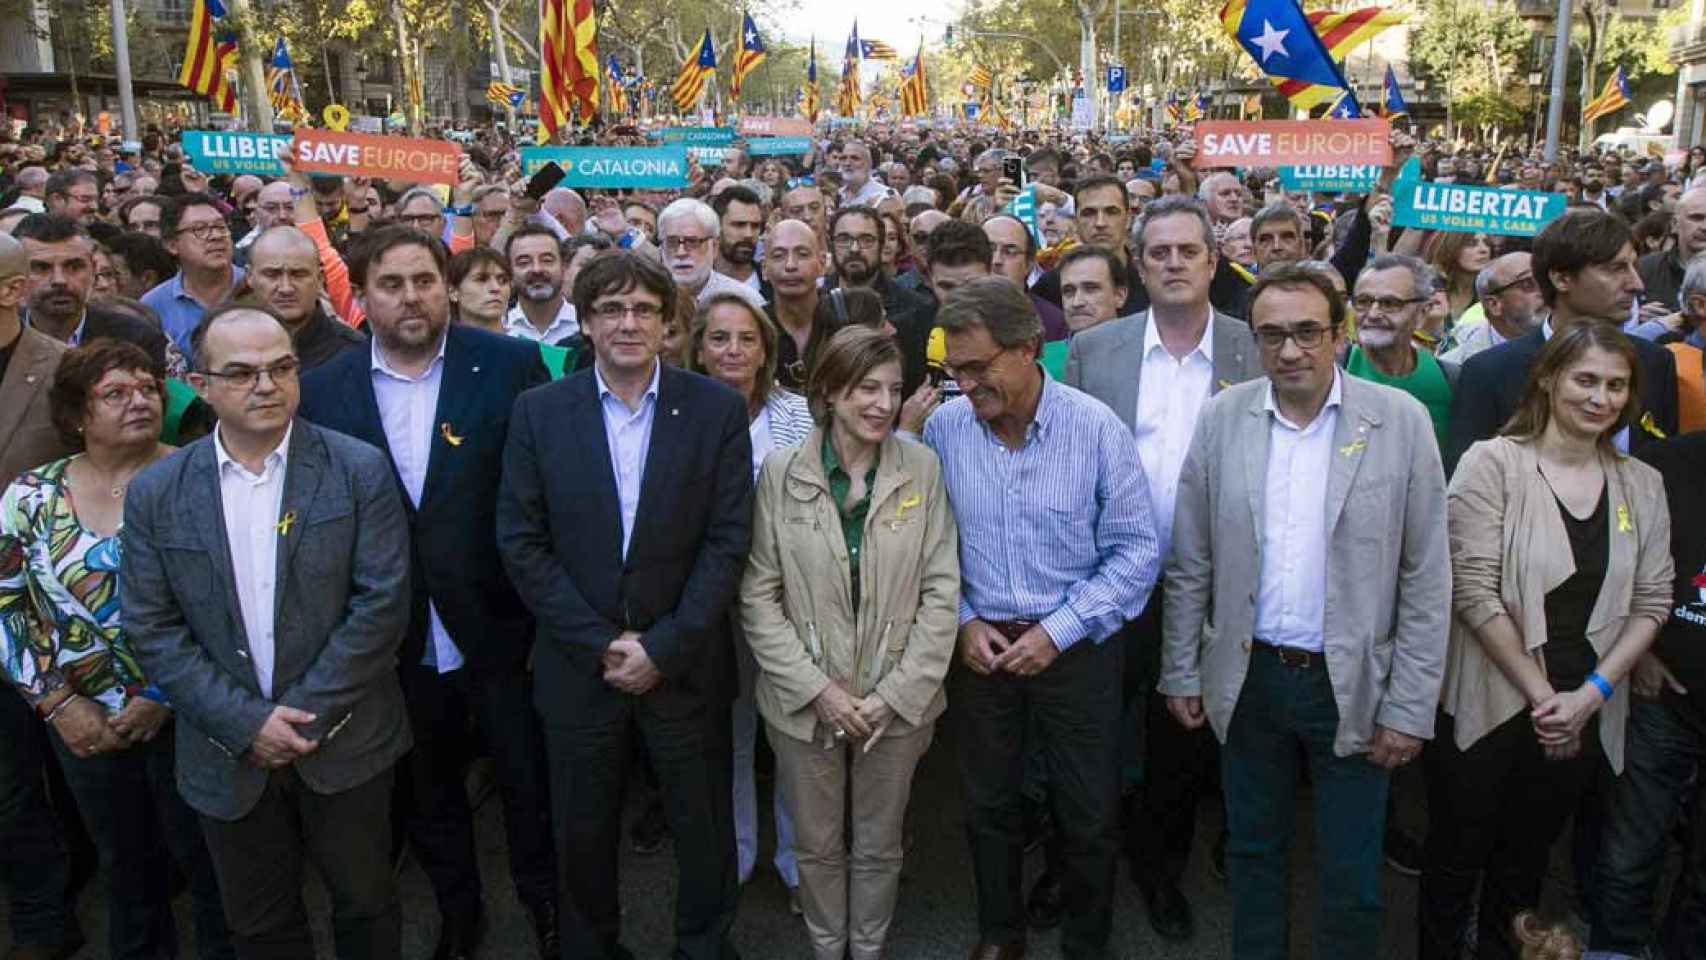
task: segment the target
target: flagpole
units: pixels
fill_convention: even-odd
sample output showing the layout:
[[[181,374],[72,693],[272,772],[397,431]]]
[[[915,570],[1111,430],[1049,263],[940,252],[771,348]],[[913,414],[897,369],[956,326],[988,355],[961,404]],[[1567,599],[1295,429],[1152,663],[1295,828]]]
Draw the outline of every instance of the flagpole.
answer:
[[[140,138],[132,80],[128,44],[127,19],[124,0],[111,0],[112,37],[115,53],[115,70],[120,99],[123,128],[125,141],[138,142]]]

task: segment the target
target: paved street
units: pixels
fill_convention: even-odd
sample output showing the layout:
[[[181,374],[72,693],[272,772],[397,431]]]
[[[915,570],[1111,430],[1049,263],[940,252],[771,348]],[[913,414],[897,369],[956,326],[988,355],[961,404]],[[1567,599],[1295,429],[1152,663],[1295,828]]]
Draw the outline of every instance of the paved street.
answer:
[[[891,960],[961,960],[975,939],[974,902],[969,861],[949,737],[945,728],[922,767],[914,801],[916,840],[907,865],[891,941]],[[1140,900],[1122,868],[1115,921],[1115,958],[1218,960],[1229,956],[1229,906],[1223,886],[1208,873],[1206,840],[1219,828],[1219,813],[1210,812],[1202,817],[1198,847],[1186,879],[1186,892],[1198,910],[1196,940],[1182,945],[1163,943],[1149,929]],[[622,878],[626,911],[624,940],[641,960],[661,960],[669,954],[674,861],[667,850],[649,858],[625,853]],[[745,960],[802,960],[811,956],[802,924],[787,912],[785,891],[772,869],[762,865],[744,893],[734,938]],[[530,960],[535,954],[527,922],[504,877],[500,804],[491,797],[479,813],[482,866],[486,869],[489,928],[481,956],[490,960]],[[1385,870],[1382,877],[1387,904],[1385,960],[1407,960],[1415,955],[1414,924],[1416,881]],[[416,960],[429,956],[438,924],[424,875],[410,862],[403,877],[405,904],[405,958]],[[106,960],[98,889],[93,888],[84,896],[82,918],[91,943],[78,960]],[[1054,935],[1034,936],[1028,956],[1048,960],[1060,956]],[[1310,917],[1298,914],[1293,956],[1307,957]],[[1308,836],[1307,794],[1300,796],[1300,835]],[[331,958],[326,930],[320,929],[323,957]],[[317,887],[309,894],[317,912],[324,902]],[[1294,888],[1294,898],[1305,895],[1303,879]],[[1040,852],[1032,858],[1032,870],[1040,869]]]

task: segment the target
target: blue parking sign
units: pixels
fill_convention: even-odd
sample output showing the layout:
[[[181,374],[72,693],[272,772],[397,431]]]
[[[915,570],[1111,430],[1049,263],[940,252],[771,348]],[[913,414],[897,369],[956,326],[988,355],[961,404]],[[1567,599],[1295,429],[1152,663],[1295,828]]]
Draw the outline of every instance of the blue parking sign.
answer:
[[[1126,73],[1123,65],[1110,65],[1107,69],[1107,88],[1109,93],[1122,93],[1126,88]]]

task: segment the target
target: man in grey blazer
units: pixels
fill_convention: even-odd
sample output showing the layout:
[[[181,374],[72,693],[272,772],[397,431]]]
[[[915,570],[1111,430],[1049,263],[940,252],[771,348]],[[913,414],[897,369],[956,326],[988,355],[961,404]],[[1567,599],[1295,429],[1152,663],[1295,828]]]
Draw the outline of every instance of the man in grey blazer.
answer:
[[[1178,478],[1199,413],[1209,398],[1223,389],[1262,375],[1248,324],[1215,311],[1208,295],[1218,261],[1210,217],[1202,202],[1187,196],[1167,196],[1146,206],[1135,237],[1135,265],[1147,291],[1150,309],[1096,326],[1073,337],[1064,380],[1106,403],[1136,435],[1164,550],[1169,543]],[[1208,785],[1215,753],[1212,739],[1203,729],[1188,730],[1171,717],[1161,697],[1149,695],[1159,675],[1165,584],[1162,579],[1140,617],[1129,625],[1124,689],[1127,719],[1139,710],[1145,722],[1143,791],[1129,795],[1123,809],[1127,853],[1153,929],[1167,940],[1183,940],[1193,933],[1192,912],[1178,885],[1192,846],[1198,799]],[[1136,746],[1129,743],[1123,753],[1129,758]]]
[[[1220,740],[1229,829],[1226,866],[1233,899],[1233,955],[1243,960],[1281,960],[1288,956],[1288,858],[1294,823],[1299,749],[1308,758],[1313,786],[1318,873],[1314,957],[1380,957],[1382,841],[1390,770],[1414,760],[1433,727],[1446,649],[1451,577],[1445,522],[1445,482],[1428,414],[1409,394],[1342,374],[1333,360],[1345,313],[1344,299],[1323,272],[1287,264],[1263,273],[1252,290],[1252,325],[1268,378],[1228,388],[1203,409],[1179,481],[1172,547],[1166,566],[1165,646],[1160,687],[1174,716],[1188,728],[1210,724]]]
[[[242,960],[301,960],[315,953],[301,892],[304,860],[313,861],[330,892],[338,958],[396,960],[400,953],[400,915],[390,853],[389,801],[393,766],[412,743],[396,672],[396,651],[409,621],[408,541],[402,505],[386,455],[366,444],[297,419],[299,365],[288,332],[275,317],[256,308],[228,307],[209,313],[192,336],[197,365],[190,381],[220,417],[214,433],[159,461],[133,480],[125,504],[121,598],[124,626],[143,663],[177,713],[178,789],[201,816],[235,945]]]

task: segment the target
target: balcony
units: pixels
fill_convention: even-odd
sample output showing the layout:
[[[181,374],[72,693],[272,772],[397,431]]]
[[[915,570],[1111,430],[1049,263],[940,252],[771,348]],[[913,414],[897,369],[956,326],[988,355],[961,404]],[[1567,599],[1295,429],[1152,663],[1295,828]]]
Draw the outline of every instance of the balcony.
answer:
[[[1670,40],[1670,52],[1673,60],[1680,64],[1695,63],[1706,61],[1706,22],[1696,21],[1672,30]]]

